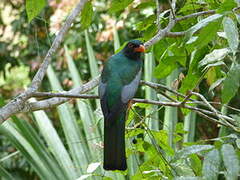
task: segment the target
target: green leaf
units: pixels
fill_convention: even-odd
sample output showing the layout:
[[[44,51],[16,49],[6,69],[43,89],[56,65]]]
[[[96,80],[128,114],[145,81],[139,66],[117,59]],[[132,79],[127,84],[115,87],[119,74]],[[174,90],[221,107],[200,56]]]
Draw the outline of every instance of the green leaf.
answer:
[[[209,87],[209,91],[211,91],[221,84],[223,82],[224,78],[222,78],[217,80]]]
[[[232,145],[228,144],[224,144],[221,149],[224,165],[227,171],[225,175],[226,179],[229,180],[237,180],[238,178],[238,174],[240,170],[239,161],[239,160],[235,151]]]
[[[90,100],[78,99],[76,101],[81,120],[82,125],[86,136],[86,139],[91,139],[91,141],[87,141],[87,143],[89,147],[93,147],[95,143],[96,144],[97,144],[100,138],[100,134],[99,130],[97,126],[97,121],[95,115],[94,117],[94,112],[89,101]],[[68,48],[65,45],[65,52],[68,65],[68,68],[70,72],[71,77],[74,83],[74,87],[78,87],[82,85],[82,80],[79,73],[78,74],[78,70],[71,56],[70,55]],[[98,160],[99,153],[96,153],[99,151],[95,148],[90,148],[90,152],[94,160]],[[91,131],[91,133],[88,132]]]
[[[204,158],[203,165],[202,173],[204,177],[205,180],[217,180],[219,167],[220,167],[220,155],[218,150],[216,149],[213,150],[208,153],[207,154]]]
[[[28,22],[31,22],[33,18],[34,18],[39,14],[46,4],[46,1],[44,0],[26,0],[26,9],[28,18]]]
[[[4,179],[2,180],[13,180],[14,179],[9,172],[0,165],[0,177]]]
[[[182,83],[181,87],[179,91],[182,93],[186,93],[187,91],[192,89],[195,88],[200,78],[200,75],[196,73],[188,73],[187,75],[182,82]]]
[[[61,168],[61,167],[51,155],[47,149],[42,142],[36,131],[29,125],[27,121],[19,119],[15,117],[13,117],[13,121],[10,120],[4,123],[0,128],[0,133],[7,137],[11,142],[21,153],[31,165],[31,166],[41,179],[45,179],[60,180],[68,179],[65,175]]]
[[[237,2],[236,4],[235,0],[224,0],[223,3],[222,2],[220,8],[217,9],[216,13],[226,13],[226,11],[232,11],[233,8],[237,6]]]
[[[48,145],[49,150],[52,152],[55,158],[61,166],[62,168],[62,172],[64,172],[69,179],[76,178],[77,176],[74,166],[69,154],[65,148],[62,141],[61,140],[47,115],[44,111],[36,111],[32,113],[34,115],[40,131],[43,137],[47,143]]]
[[[237,52],[239,43],[239,37],[238,30],[236,25],[232,19],[228,17],[225,17],[223,20],[223,25],[224,31],[226,35],[228,43],[230,48],[234,54]]]
[[[93,13],[93,9],[92,4],[89,0],[84,6],[84,7],[81,13],[81,29],[83,30],[87,28],[88,28],[92,21]]]
[[[154,71],[154,75],[155,77],[160,79],[166,77],[175,69],[176,69],[177,65],[177,63],[176,65],[177,60],[184,59],[186,58],[183,56],[167,56],[167,57],[161,60],[158,65],[155,69]]]
[[[150,26],[153,24],[156,19],[156,15],[150,15],[149,17],[145,18],[144,17],[144,21],[141,21],[136,24],[136,29],[137,31],[141,31],[145,30]]]
[[[201,176],[202,167],[202,163],[200,157],[196,154],[192,154],[189,156],[189,160],[190,166],[193,170],[194,172],[197,176]]]
[[[89,164],[89,166],[87,168],[87,173],[92,173],[102,164],[99,162],[95,162],[97,163],[93,163]]]
[[[125,9],[127,6],[133,2],[133,0],[113,0],[110,6],[109,12],[111,13],[115,13]]]
[[[235,65],[233,66],[232,66],[228,73],[226,78],[223,83],[222,96],[221,96],[223,104],[224,103],[228,103],[231,99],[231,98],[235,96],[235,95],[238,90],[240,83],[240,65]]]
[[[180,176],[182,177],[177,177],[173,179],[175,180],[199,180],[200,178],[199,177],[189,176]]]
[[[144,41],[148,41],[150,39],[156,34],[157,30],[157,26],[154,24],[152,24],[149,26],[148,27],[143,33],[143,37]]]
[[[82,175],[78,178],[75,180],[84,180],[92,176],[92,174],[84,174],[86,175]]]
[[[88,164],[89,164],[89,156],[90,156],[88,147],[86,143],[86,141],[84,141],[84,135],[82,131],[80,130],[78,125],[77,120],[69,103],[64,103],[57,107],[60,119],[66,139],[67,140],[69,149],[75,166],[78,166],[77,170],[79,171],[83,170],[82,171],[86,169]],[[53,90],[62,90],[62,88],[58,79],[52,67],[53,66],[49,66],[47,70],[47,75]],[[75,143],[77,142],[82,142],[80,143]]]
[[[187,30],[187,32],[185,36],[185,42],[187,42],[193,35],[195,33],[201,29],[206,26],[211,22],[215,21],[222,17],[222,15],[216,14],[211,16],[210,16],[200,21],[195,25],[191,27],[191,28]]]
[[[222,48],[224,49],[216,49],[214,50],[210,53],[205,56],[199,63],[199,67],[200,67],[204,66],[208,64],[212,64],[222,60],[225,58],[229,51],[227,48]]]
[[[199,49],[205,46],[206,45],[216,37],[217,32],[221,26],[221,18],[215,20],[212,22],[211,22],[201,29],[197,35],[197,37],[195,36],[191,37],[195,39],[190,39],[187,43],[187,48],[188,50],[192,50],[196,48],[200,48]]]
[[[215,146],[209,145],[194,145],[186,147],[181,150],[177,152],[176,153],[176,157],[175,155],[174,160],[183,159],[189,156],[189,155],[198,153],[205,150],[209,150],[213,148]]]
[[[203,58],[206,53],[206,51],[209,49],[205,48],[201,48],[201,49],[196,50],[191,53],[191,56],[189,68],[187,75],[182,82],[182,83],[181,87],[179,91],[182,93],[186,93],[187,91],[192,89],[195,88],[199,81],[201,76],[201,73],[198,67],[198,65],[199,61]]]

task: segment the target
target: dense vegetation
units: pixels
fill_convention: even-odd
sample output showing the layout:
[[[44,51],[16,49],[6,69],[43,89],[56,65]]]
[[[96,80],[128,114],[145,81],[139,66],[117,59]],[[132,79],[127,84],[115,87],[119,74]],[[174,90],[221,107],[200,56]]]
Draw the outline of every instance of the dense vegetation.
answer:
[[[135,102],[130,110],[126,126],[126,134],[128,165],[128,171],[109,172],[102,169],[102,147],[103,119],[99,106],[99,100],[94,96],[90,99],[75,98],[61,105],[38,111],[14,114],[0,126],[0,176],[4,179],[17,179],[22,180],[31,179],[58,180],[79,179],[192,179],[225,179],[234,180],[239,178],[240,162],[240,142],[239,138],[240,126],[240,96],[239,92],[240,78],[239,45],[240,0],[179,0],[175,1],[159,0],[114,0],[110,1],[102,0],[86,1],[80,15],[76,17],[74,22],[64,38],[59,49],[51,58],[51,63],[48,68],[46,76],[43,80],[39,91],[57,92],[68,91],[90,81],[98,76],[106,59],[120,49],[130,39],[140,39],[150,46],[144,56],[144,65],[143,82],[138,91]],[[1,0],[0,5],[0,108],[28,87],[70,12],[78,4],[77,0],[48,1],[42,0]],[[85,93],[92,95],[98,94],[95,88]],[[43,100],[38,97],[29,99],[29,103]],[[147,86],[146,81],[154,83]]]

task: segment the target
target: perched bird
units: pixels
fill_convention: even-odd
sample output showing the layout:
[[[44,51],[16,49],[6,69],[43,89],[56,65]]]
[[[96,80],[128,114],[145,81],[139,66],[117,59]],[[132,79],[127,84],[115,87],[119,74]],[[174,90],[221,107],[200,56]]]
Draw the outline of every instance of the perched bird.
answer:
[[[120,52],[110,57],[110,58],[106,63],[103,69],[100,79],[99,90],[99,94],[101,103],[101,107],[104,117],[104,164],[103,166],[105,170],[126,170],[127,168],[125,150],[125,124],[126,114],[128,106],[129,101],[133,98],[136,92],[140,82],[142,65],[141,54],[145,49],[142,42],[138,40],[130,40],[127,44]]]

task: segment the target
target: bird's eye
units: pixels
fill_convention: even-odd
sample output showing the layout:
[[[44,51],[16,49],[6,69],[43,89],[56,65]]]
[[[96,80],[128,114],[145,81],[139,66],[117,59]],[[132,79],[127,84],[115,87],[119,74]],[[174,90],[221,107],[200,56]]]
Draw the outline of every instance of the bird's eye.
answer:
[[[131,43],[129,44],[128,45],[129,48],[133,48],[135,46]]]

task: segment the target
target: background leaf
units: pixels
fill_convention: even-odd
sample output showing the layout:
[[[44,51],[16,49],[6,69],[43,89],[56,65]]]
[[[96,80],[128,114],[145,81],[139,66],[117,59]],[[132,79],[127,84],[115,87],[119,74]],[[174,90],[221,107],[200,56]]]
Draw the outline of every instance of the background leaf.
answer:
[[[124,9],[130,4],[134,1],[132,0],[112,0],[112,2],[110,6],[109,12],[112,13],[118,12]]]
[[[46,0],[26,0],[26,9],[28,17],[28,22],[31,22],[33,18],[34,18],[39,14],[46,4]]]
[[[224,31],[226,35],[228,42],[230,48],[234,54],[237,52],[239,44],[239,38],[238,29],[236,25],[232,19],[228,17],[225,17],[223,20],[223,25]]]
[[[218,170],[220,166],[220,155],[218,150],[215,149],[211,151],[206,154],[204,158],[203,165],[203,171],[202,173],[205,180],[217,180],[218,174]]]
[[[92,21],[93,15],[93,10],[92,3],[93,2],[89,1],[84,5],[84,7],[81,13],[81,29],[83,30],[89,27]]]
[[[227,171],[225,175],[226,179],[229,180],[237,180],[239,175],[240,167],[239,160],[235,151],[232,145],[228,144],[224,144],[221,150],[224,164]]]
[[[221,95],[223,104],[224,103],[228,103],[231,99],[231,98],[235,96],[235,95],[238,90],[240,83],[240,65],[233,65],[233,66],[229,71],[226,78],[223,83],[222,96]]]

